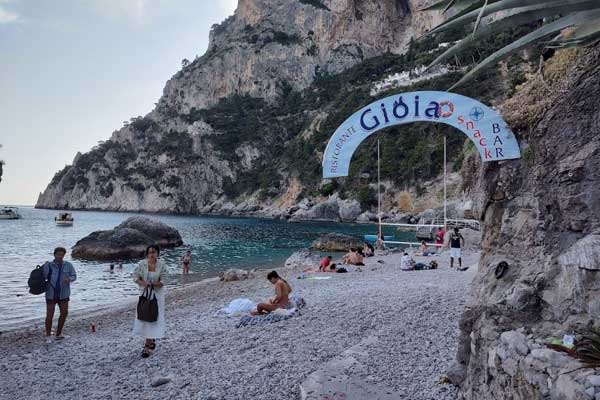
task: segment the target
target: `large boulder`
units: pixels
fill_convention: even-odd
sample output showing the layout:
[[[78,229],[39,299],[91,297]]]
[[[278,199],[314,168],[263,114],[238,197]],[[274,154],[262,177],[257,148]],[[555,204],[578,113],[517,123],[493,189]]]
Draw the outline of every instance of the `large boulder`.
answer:
[[[330,233],[322,236],[314,241],[311,246],[312,250],[336,252],[344,252],[348,250],[353,247],[355,248],[364,246],[360,239],[358,239],[352,236],[334,233]]]
[[[348,222],[352,222],[356,220],[359,216],[361,212],[361,208],[360,203],[356,200],[338,200],[339,212],[339,217],[341,221]]]
[[[356,222],[361,223],[368,223],[373,221],[377,221],[377,215],[374,213],[369,211],[365,211],[357,217]]]
[[[221,281],[229,282],[242,280],[246,280],[254,276],[251,272],[247,270],[237,269],[230,269],[226,271],[219,274]]]
[[[291,217],[292,221],[307,220],[338,221],[353,222],[358,218],[361,212],[360,202],[353,200],[341,200],[337,194],[331,196],[326,200],[320,203],[313,205],[309,203],[300,204],[296,207],[292,209],[293,213]]]
[[[294,253],[286,260],[285,265],[286,268],[314,268],[319,266],[320,261],[321,257],[318,255],[313,253],[308,249],[303,249]]]
[[[97,231],[78,241],[72,249],[72,256],[79,259],[103,261],[139,259],[144,257],[147,246],[154,244],[164,248],[181,246],[183,242],[182,238],[177,230],[157,220],[145,217],[131,217],[113,229],[106,231]]]

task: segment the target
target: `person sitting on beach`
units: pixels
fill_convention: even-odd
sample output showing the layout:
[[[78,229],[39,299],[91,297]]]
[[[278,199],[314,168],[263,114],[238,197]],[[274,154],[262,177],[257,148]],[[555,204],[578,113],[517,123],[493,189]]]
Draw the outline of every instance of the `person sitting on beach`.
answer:
[[[364,257],[361,249],[351,248],[349,253],[346,254],[342,259],[342,264],[346,264],[362,266],[363,265]]]
[[[414,261],[407,252],[405,252],[401,259],[400,266],[401,270],[406,271],[412,270],[414,266],[415,262]]]
[[[182,262],[182,266],[183,274],[189,274],[190,266],[191,262],[192,254],[190,250],[188,250],[184,256]]]
[[[370,257],[374,256],[374,247],[369,243],[365,243],[363,250],[365,257]]]
[[[350,248],[350,251],[343,256],[342,259],[341,263],[344,264],[349,264],[353,263],[350,261],[354,260],[356,252],[356,249],[354,248]]]
[[[332,258],[330,255],[327,256],[321,259],[319,269],[319,271],[323,271],[330,265]]]
[[[281,278],[275,270],[268,273],[267,278],[275,287],[275,296],[269,299],[268,303],[258,303],[256,311],[251,312],[252,315],[259,315],[268,314],[278,309],[285,309],[289,303],[289,295],[292,291],[292,289],[288,282]]]
[[[362,266],[364,266],[364,258],[365,256],[362,249],[360,248],[358,248],[356,252],[356,253],[353,265]]]
[[[57,328],[54,336],[58,340],[64,339],[62,332],[68,314],[70,291],[70,283],[74,282],[77,278],[76,272],[73,266],[70,262],[64,260],[67,250],[62,247],[57,247],[54,251],[54,261],[45,263],[43,267],[43,274],[48,282],[45,298],[46,298],[46,316],[45,323],[46,343],[50,342],[52,323],[56,305],[58,305],[60,313]]]
[[[435,254],[435,252],[433,252],[427,251],[428,247],[425,241],[423,240],[420,245],[419,248],[419,254],[423,256],[429,256]]]

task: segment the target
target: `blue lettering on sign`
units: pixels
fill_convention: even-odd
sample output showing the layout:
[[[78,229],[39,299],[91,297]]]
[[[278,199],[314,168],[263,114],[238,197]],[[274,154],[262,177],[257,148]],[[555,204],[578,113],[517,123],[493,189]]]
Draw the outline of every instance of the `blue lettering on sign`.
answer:
[[[374,129],[380,125],[379,118],[378,120],[377,116],[373,116],[373,120],[375,124],[370,126],[367,126],[364,120],[364,119],[367,114],[372,112],[373,111],[369,108],[362,113],[360,120],[360,123],[363,129],[368,131]]]
[[[394,102],[394,106],[393,113],[396,118],[401,119],[405,118],[408,114],[409,113],[409,109],[407,105],[403,102],[402,97],[401,95],[398,100]],[[401,106],[403,109],[403,113],[402,115],[398,114],[398,110]]]
[[[431,101],[428,107],[425,111],[425,115],[430,118],[439,118],[440,116],[440,104],[434,101]]]
[[[417,117],[419,116],[419,96],[415,96],[415,112],[414,116]]]
[[[443,123],[459,129],[471,140],[478,150],[484,162],[515,159],[520,157],[519,145],[509,127],[498,112],[475,100],[454,93],[433,91],[399,93],[367,104],[340,125],[328,143],[323,156],[323,176],[327,178],[348,176],[352,156],[362,141],[376,132],[388,127],[413,122],[425,121],[431,123]]]

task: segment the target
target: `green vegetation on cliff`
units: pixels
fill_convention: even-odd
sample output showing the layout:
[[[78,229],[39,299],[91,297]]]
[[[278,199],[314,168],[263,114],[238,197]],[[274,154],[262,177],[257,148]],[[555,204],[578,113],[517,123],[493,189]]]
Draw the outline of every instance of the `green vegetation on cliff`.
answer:
[[[328,139],[339,125],[358,109],[374,100],[370,93],[374,83],[398,71],[408,71],[431,62],[444,50],[439,43],[452,42],[464,35],[464,29],[455,29],[423,41],[411,42],[408,52],[402,55],[386,54],[365,61],[339,74],[318,74],[313,84],[301,92],[295,91],[285,83],[280,84],[280,97],[275,104],[270,104],[262,99],[237,95],[226,98],[210,109],[192,111],[183,117],[189,124],[202,119],[220,133],[207,138],[222,157],[238,165],[242,158],[234,151],[243,145],[258,149],[261,154],[250,170],[239,170],[235,180],[225,179],[224,192],[230,197],[259,190],[266,197],[277,194],[283,181],[291,176],[296,177],[303,183],[310,194],[320,194],[321,174],[320,152],[324,150]],[[464,136],[450,127],[440,124],[426,124],[422,123],[390,128],[366,140],[356,152],[351,165],[350,176],[336,183],[336,189],[343,195],[350,192],[366,206],[374,202],[368,186],[374,179],[360,179],[364,173],[373,174],[376,170],[376,146],[377,136],[381,139],[382,178],[400,185],[407,184],[412,185],[437,176],[443,167],[443,135],[447,135],[450,160],[459,168],[462,163]],[[495,70],[481,76],[474,84],[458,92],[485,102],[500,96],[507,88],[499,82]],[[484,58],[497,46],[510,41],[522,31],[515,30],[483,42],[454,61],[459,65],[476,62]],[[403,88],[402,91],[428,90],[444,90],[462,76],[457,72],[453,72]],[[383,97],[399,92],[395,89],[377,96]],[[324,192],[332,193],[330,188]]]

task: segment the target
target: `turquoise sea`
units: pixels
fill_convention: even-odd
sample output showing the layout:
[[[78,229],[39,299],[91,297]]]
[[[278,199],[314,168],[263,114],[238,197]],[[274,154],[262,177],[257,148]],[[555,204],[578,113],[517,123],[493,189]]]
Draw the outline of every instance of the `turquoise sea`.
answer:
[[[231,218],[150,214],[150,216],[178,229],[184,239],[184,247],[166,250],[160,255],[167,263],[169,270],[169,286],[176,286],[216,276],[219,272],[233,267],[245,269],[281,267],[286,258],[298,249],[306,247],[321,234],[332,232],[344,233],[360,237],[364,234],[376,233],[376,225],[346,224],[326,222],[313,222],[291,223],[285,221],[248,218]],[[76,211],[72,212],[75,222],[73,227],[59,227],[54,224],[54,216],[58,214],[59,210],[40,210],[29,207],[20,207],[21,220],[0,220],[0,325],[0,331],[44,316],[44,297],[28,294],[27,280],[30,272],[36,265],[52,259],[52,250],[59,245],[70,249],[79,240],[93,231],[111,229],[135,213]],[[70,307],[74,310],[90,308],[109,307],[117,302],[133,298],[138,294],[136,287],[129,277],[136,263],[125,264],[122,270],[115,268],[114,274],[109,272],[109,264],[74,260],[68,254],[66,258],[73,262],[78,274],[78,281],[73,284]],[[181,276],[180,259],[188,249],[192,251],[193,261],[190,276]],[[414,240],[414,235],[403,233],[401,237],[391,227],[386,227],[385,234],[394,234],[403,240]]]

